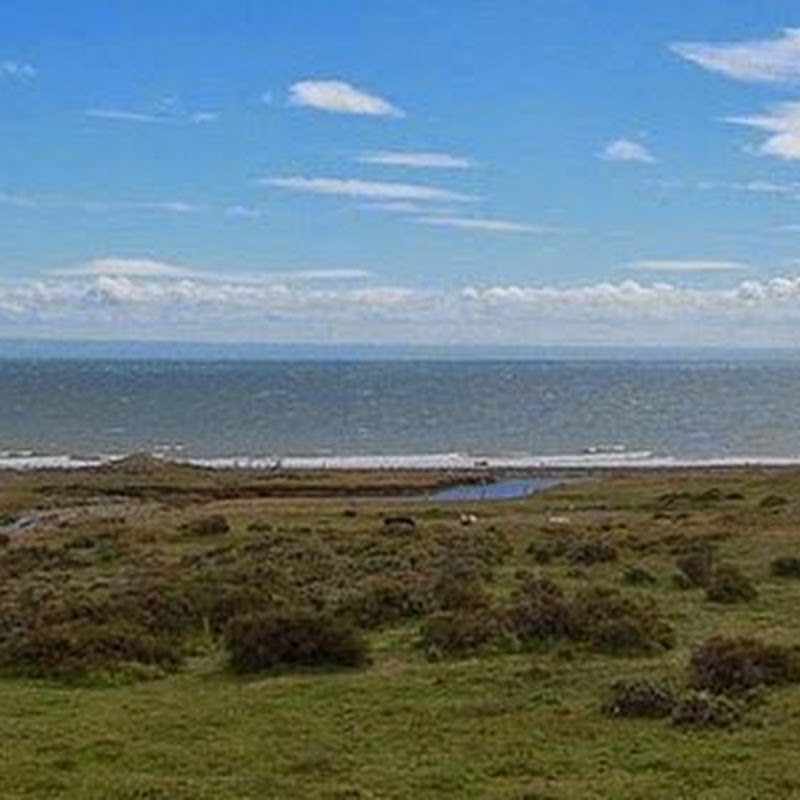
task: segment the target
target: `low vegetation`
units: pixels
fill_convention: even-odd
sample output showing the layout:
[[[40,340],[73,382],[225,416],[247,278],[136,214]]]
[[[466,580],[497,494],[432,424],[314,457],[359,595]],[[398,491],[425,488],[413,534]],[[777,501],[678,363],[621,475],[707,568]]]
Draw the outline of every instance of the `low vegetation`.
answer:
[[[296,474],[211,471],[136,459],[111,468],[75,473],[0,474],[0,690],[4,791],[11,797],[432,797],[789,797],[800,794],[800,770],[792,744],[800,738],[800,561],[798,557],[800,473],[790,470],[734,470],[606,475],[563,485],[523,500],[464,506],[401,499],[400,494],[440,486],[447,476],[430,473]]]

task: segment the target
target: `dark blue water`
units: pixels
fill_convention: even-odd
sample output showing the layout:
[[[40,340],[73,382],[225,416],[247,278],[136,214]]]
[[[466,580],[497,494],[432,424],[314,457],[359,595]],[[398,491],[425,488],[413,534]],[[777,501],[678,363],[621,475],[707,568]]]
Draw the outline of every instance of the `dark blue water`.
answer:
[[[286,455],[357,455],[446,453],[559,455],[601,450],[647,451],[679,458],[800,457],[800,362],[456,362],[94,361],[0,360],[0,451],[30,450],[39,453],[121,453],[162,448],[194,457]]]

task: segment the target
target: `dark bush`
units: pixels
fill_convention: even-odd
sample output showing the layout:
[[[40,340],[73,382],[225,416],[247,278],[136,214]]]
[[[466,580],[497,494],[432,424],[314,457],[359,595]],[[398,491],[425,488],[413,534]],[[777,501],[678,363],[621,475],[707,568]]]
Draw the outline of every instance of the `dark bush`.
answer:
[[[792,556],[784,556],[773,559],[770,565],[770,570],[771,574],[777,577],[800,578],[800,558]]]
[[[0,661],[4,667],[18,673],[41,677],[73,678],[83,676],[128,662],[174,667],[180,662],[180,652],[174,643],[163,637],[159,637],[132,621],[122,619],[101,623],[87,619],[73,619],[60,622],[33,624],[18,630],[4,642],[0,651]]]
[[[306,611],[253,614],[232,619],[225,628],[224,637],[233,670],[242,673],[257,672],[291,666],[328,666],[357,667],[367,663],[368,653],[366,642],[356,628],[345,622],[322,614]]]
[[[636,586],[651,585],[657,583],[657,579],[649,570],[642,566],[633,564],[625,567],[621,577],[622,582],[628,585]]]
[[[419,616],[431,610],[434,604],[433,598],[423,591],[418,579],[410,578],[397,578],[376,576],[365,581],[354,591],[345,595],[336,605],[336,612],[350,619],[360,627],[375,628]]]
[[[218,535],[226,533],[231,529],[225,516],[221,514],[211,514],[205,516],[199,517],[192,520],[183,525],[182,529],[191,534],[200,536],[213,535]]]
[[[573,637],[576,627],[571,605],[558,585],[546,577],[529,576],[513,595],[511,604],[507,611],[508,627],[521,642],[526,643],[541,640]]]
[[[417,530],[417,522],[411,517],[403,515],[392,515],[384,518],[383,523],[384,530],[393,534],[410,534]]]
[[[612,544],[606,541],[600,540],[586,540],[573,543],[569,548],[566,554],[568,562],[572,564],[588,566],[599,563],[606,563],[616,561],[618,557],[618,552],[616,547]]]
[[[573,600],[572,607],[577,637],[586,640],[597,649],[614,654],[650,654],[674,646],[675,635],[672,626],[662,619],[656,608],[650,604],[624,596],[615,590],[601,587],[591,587],[578,593]]]
[[[764,509],[775,508],[787,505],[788,501],[785,497],[777,495],[766,495],[759,503],[759,507]]]
[[[487,607],[475,610],[448,611],[434,613],[423,620],[420,629],[420,642],[428,657],[433,659],[445,656],[468,656],[489,650],[504,649],[510,645],[510,637],[500,616]]]
[[[553,561],[557,554],[554,548],[550,545],[534,542],[526,548],[526,553],[530,555],[536,563],[543,564],[547,564]]]
[[[800,681],[800,648],[774,644],[767,644],[755,639],[716,637],[706,641],[694,649],[689,664],[690,682],[695,689],[708,690],[715,693],[742,692],[759,686],[792,683]]]
[[[669,716],[678,703],[678,699],[674,690],[667,684],[646,678],[621,679],[611,686],[611,698],[604,708],[607,713],[619,716],[656,718]]]
[[[435,605],[443,611],[456,611],[460,609],[467,610],[483,608],[489,605],[489,598],[479,580],[472,575],[443,574],[436,579],[430,589],[430,595]]]
[[[713,567],[713,552],[710,547],[703,547],[689,552],[677,559],[676,564],[678,570],[684,575],[691,586],[698,587],[707,586],[711,578]]]
[[[714,728],[730,727],[740,719],[742,711],[740,706],[729,698],[712,694],[706,691],[689,691],[676,705],[672,713],[672,720],[674,724],[687,727]]]
[[[709,582],[706,588],[706,598],[710,601],[729,604],[752,601],[757,597],[758,592],[749,579],[739,568],[734,565],[723,564],[716,567],[713,571]]]

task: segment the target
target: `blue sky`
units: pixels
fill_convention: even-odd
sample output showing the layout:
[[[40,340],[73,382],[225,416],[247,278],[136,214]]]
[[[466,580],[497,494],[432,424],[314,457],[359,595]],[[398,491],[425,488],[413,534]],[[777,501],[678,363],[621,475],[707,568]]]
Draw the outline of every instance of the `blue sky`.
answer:
[[[0,6],[0,336],[304,342],[401,342],[443,344],[795,344],[800,327],[800,15],[796,2],[573,0],[286,1],[208,0],[123,3],[45,0],[5,0]]]

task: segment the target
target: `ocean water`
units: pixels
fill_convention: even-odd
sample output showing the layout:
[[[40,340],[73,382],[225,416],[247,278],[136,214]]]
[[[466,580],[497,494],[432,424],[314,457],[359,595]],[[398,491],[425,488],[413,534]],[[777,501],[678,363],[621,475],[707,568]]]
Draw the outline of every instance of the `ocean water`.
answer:
[[[0,360],[0,464],[23,464],[45,456],[62,462],[147,451],[222,464],[254,458],[268,464],[277,459],[299,464],[460,466],[481,463],[527,466],[534,464],[657,463],[800,460],[800,361],[783,361],[262,361],[60,360]]]

